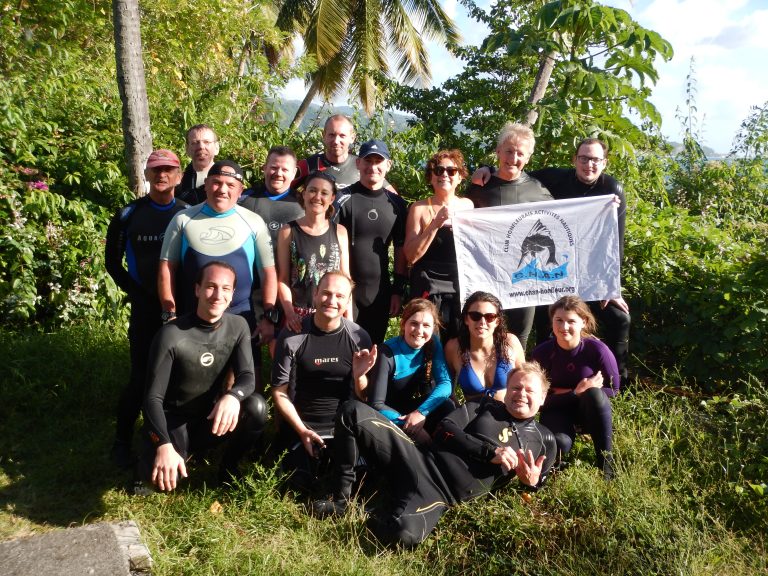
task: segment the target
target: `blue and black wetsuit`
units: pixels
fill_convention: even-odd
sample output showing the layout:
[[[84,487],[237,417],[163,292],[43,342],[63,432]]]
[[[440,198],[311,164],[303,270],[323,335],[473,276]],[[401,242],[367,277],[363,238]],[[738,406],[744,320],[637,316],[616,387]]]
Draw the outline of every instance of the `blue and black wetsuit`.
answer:
[[[166,205],[157,204],[148,195],[132,202],[117,212],[108,225],[105,252],[105,268],[119,288],[125,291],[131,304],[130,322],[128,332],[130,351],[131,370],[128,383],[121,393],[118,405],[116,441],[126,447],[130,447],[135,423],[140,411],[143,398],[148,354],[152,340],[161,326],[161,308],[157,293],[157,286],[159,257],[165,231],[172,217],[187,206],[184,202],[173,200]]]
[[[450,399],[451,383],[442,347],[436,335],[432,338],[431,364],[428,375],[425,348],[417,349],[412,348],[399,336],[385,341],[379,348],[377,361],[370,373],[368,388],[368,403],[397,425],[402,425],[401,417],[417,410],[426,417],[425,428],[431,435],[439,421],[456,407]]]

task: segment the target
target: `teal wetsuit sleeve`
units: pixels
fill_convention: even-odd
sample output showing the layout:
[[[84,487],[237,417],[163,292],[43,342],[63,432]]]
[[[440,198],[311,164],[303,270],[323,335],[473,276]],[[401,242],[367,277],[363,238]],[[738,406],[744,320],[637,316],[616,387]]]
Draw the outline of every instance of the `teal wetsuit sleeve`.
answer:
[[[445,401],[451,395],[451,381],[442,345],[435,335],[433,338],[434,347],[432,365],[432,375],[435,383],[435,387],[426,399],[422,403],[417,410],[425,416],[429,415],[432,411]]]

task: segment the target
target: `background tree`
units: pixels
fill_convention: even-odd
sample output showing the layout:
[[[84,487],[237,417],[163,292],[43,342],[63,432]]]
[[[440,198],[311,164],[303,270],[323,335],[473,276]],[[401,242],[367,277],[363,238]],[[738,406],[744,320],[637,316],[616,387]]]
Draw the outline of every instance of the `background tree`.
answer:
[[[390,75],[389,57],[394,58],[396,71],[400,81],[409,84],[419,82],[426,85],[430,80],[429,58],[424,41],[433,39],[451,44],[458,42],[459,34],[453,22],[443,10],[438,0],[414,0],[408,3],[397,0],[284,0],[277,21],[278,26],[285,31],[302,33],[306,54],[314,59],[318,68],[307,76],[308,91],[291,124],[292,129],[297,127],[314,97],[319,93],[327,102],[348,84],[367,114],[371,114],[376,106],[377,92],[376,73]]]
[[[144,164],[152,149],[152,137],[150,131],[150,121],[142,54],[139,5],[138,0],[112,0],[113,12],[117,80],[122,104],[122,123],[129,187],[136,196],[144,194]]]

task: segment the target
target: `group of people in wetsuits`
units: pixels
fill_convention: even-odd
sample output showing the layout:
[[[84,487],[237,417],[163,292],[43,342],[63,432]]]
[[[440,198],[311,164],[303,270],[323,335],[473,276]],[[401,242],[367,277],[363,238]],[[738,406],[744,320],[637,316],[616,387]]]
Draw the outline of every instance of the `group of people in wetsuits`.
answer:
[[[598,464],[607,479],[613,476],[611,400],[625,379],[629,313],[624,299],[590,303],[568,296],[553,304],[536,323],[537,345],[527,363],[524,348],[538,312],[535,308],[504,310],[495,295],[479,291],[460,303],[451,218],[455,210],[600,194],[615,194],[622,239],[626,203],[619,183],[604,174],[606,145],[594,139],[578,144],[573,169],[544,169],[530,176],[523,171],[536,143],[531,129],[515,123],[504,126],[497,145],[498,167],[478,170],[465,198],[456,193],[469,174],[460,150],[440,150],[427,161],[425,177],[434,194],[409,206],[385,179],[393,163],[386,143],[374,140],[363,143],[356,157],[348,152],[356,134],[349,118],[332,115],[323,129],[324,152],[300,161],[288,146],[272,147],[263,166],[264,181],[245,189],[243,168],[231,160],[215,160],[219,139],[208,125],[196,125],[187,132],[187,151],[192,161],[183,173],[177,156],[169,150],[154,150],[146,164],[147,195],[119,210],[109,225],[106,247],[107,270],[131,301],[130,327],[131,376],[120,398],[112,459],[122,466],[133,466],[132,440],[136,418],[143,407],[142,448],[136,465],[138,485],[171,491],[186,474],[187,460],[207,447],[227,441],[218,476],[223,483],[240,474],[238,463],[264,431],[269,415],[260,380],[261,347],[267,345],[272,358],[270,390],[275,406],[275,441],[296,486],[312,490],[319,460],[329,458],[333,469],[331,495],[313,502],[310,511],[321,517],[345,512],[362,468],[389,481],[390,502],[369,518],[369,528],[383,542],[415,545],[428,535],[448,505],[481,495],[517,477],[523,485],[538,489],[554,465],[561,464],[579,431],[591,434]],[[398,336],[384,340],[390,317],[400,316]],[[597,339],[597,315],[605,342]],[[395,255],[390,276],[390,247]]]

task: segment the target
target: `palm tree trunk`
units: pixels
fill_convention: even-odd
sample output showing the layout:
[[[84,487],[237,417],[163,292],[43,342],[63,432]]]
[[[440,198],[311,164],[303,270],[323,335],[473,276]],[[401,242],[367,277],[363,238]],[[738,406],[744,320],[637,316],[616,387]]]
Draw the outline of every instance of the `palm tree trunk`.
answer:
[[[528,101],[530,106],[526,116],[525,124],[529,126],[533,126],[538,118],[538,112],[536,109],[537,102],[543,98],[555,64],[555,52],[543,53],[540,59],[538,72]]]
[[[294,117],[289,126],[289,130],[296,130],[306,114],[313,99],[316,95],[318,93],[319,87],[316,79],[313,79],[305,97],[298,109]]]
[[[145,77],[142,56],[142,46],[140,28],[139,0],[113,0],[113,14],[117,78],[122,105],[122,123],[125,154],[130,188],[136,196],[144,195],[144,164],[152,149],[152,140]]]

